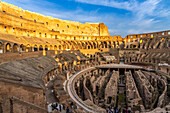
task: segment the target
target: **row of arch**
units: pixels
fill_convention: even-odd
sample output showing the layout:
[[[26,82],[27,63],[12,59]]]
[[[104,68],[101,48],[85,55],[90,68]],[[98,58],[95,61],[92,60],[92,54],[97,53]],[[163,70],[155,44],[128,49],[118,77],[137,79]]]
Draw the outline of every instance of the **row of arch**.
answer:
[[[154,38],[145,38],[140,40],[140,42],[132,42],[126,43],[125,49],[126,48],[133,48],[148,49],[158,49],[169,48],[170,46],[170,37],[158,37],[160,38],[156,37]]]
[[[143,42],[140,47],[142,49],[158,49],[169,48],[170,46],[170,38],[169,37],[165,37],[163,38],[157,38],[143,39]]]
[[[119,46],[119,42],[117,41],[118,42],[112,41],[68,41],[58,40],[59,44],[54,45],[48,44],[45,45],[41,44],[28,44],[24,45],[26,44],[21,44],[6,42],[5,43],[1,41],[0,42],[0,53],[15,52],[25,52],[23,51],[29,52],[36,51],[40,51],[47,50],[45,51],[52,50],[73,50],[86,49],[90,49],[107,48],[118,48]]]

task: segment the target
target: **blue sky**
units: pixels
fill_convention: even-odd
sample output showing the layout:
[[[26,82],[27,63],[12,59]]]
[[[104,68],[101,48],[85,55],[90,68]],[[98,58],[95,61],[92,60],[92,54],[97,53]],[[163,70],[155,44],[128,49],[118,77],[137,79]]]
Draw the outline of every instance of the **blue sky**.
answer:
[[[143,33],[148,32],[153,32],[166,30],[170,30],[170,0],[1,0],[3,1],[17,6],[30,11],[39,13],[48,16],[50,16],[61,19],[74,21],[78,21],[82,23],[88,22],[101,23],[105,23],[108,27],[110,35],[120,35],[124,37],[129,34]]]

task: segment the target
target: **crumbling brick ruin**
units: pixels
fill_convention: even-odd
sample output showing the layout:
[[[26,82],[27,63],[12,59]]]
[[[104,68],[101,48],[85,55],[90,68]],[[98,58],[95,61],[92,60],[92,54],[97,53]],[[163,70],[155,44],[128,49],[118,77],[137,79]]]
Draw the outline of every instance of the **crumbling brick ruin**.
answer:
[[[124,39],[119,35],[110,36],[107,27],[104,23],[82,23],[58,19],[24,10],[13,5],[0,1],[0,113],[48,113],[50,104],[56,102],[67,107],[75,106],[74,107],[73,113],[82,112],[104,113],[108,107],[119,109],[125,109],[130,110],[133,112],[149,113],[160,112],[170,112],[170,34],[170,30],[150,33],[137,34],[127,35]],[[56,113],[60,111],[52,111]]]

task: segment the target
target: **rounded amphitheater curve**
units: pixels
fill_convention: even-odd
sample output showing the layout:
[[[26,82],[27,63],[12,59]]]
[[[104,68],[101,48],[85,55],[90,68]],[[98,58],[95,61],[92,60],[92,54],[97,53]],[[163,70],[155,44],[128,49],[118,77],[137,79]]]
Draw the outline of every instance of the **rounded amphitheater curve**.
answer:
[[[88,67],[90,68],[86,68],[75,74],[68,80],[67,85],[67,89],[68,93],[71,98],[78,106],[82,107],[85,111],[95,113],[104,113],[104,111],[95,109],[89,106],[82,101],[78,96],[75,91],[74,86],[75,81],[84,73],[90,70],[92,70],[96,68],[94,67]]]

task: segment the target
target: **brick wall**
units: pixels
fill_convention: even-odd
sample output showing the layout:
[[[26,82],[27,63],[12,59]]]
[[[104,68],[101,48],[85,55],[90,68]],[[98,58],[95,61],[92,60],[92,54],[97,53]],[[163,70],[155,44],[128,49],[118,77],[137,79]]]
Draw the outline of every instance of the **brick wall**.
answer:
[[[18,53],[8,53],[0,54],[0,64],[12,61],[16,60],[20,60],[32,57],[38,57],[43,55],[43,53],[41,52],[24,52],[20,54]]]

